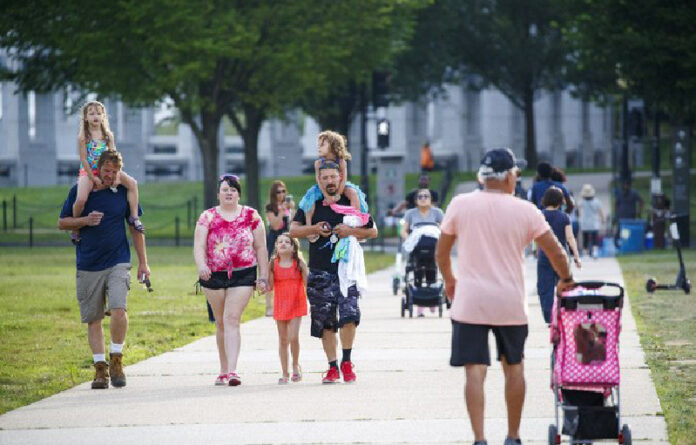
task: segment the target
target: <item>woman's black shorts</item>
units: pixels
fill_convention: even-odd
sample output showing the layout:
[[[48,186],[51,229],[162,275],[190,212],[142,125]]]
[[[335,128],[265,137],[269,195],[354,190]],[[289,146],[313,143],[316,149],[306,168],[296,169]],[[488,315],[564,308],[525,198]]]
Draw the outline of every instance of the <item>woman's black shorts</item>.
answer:
[[[211,272],[211,277],[207,280],[199,279],[199,282],[202,287],[210,289],[224,289],[232,287],[255,286],[257,274],[257,266],[250,267],[232,271],[231,275],[228,277],[228,271]]]

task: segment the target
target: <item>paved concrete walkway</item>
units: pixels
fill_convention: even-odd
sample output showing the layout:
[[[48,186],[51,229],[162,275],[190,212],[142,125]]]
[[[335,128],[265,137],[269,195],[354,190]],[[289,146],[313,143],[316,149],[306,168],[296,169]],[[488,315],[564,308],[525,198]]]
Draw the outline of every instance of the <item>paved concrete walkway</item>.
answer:
[[[451,323],[429,313],[425,318],[401,319],[398,298],[391,295],[391,271],[382,271],[370,276],[370,294],[361,301],[363,316],[353,354],[358,380],[352,385],[321,386],[320,378],[327,365],[319,341],[309,337],[306,320],[301,331],[301,360],[306,378],[300,383],[278,387],[279,367],[276,351],[276,328],[269,317],[243,324],[243,348],[240,359],[241,387],[216,387],[212,385],[217,369],[217,356],[212,336],[126,368],[128,387],[94,392],[87,383],[0,417],[0,444],[168,444],[235,444],[240,443],[343,444],[347,443],[414,444],[471,443],[473,437],[462,396],[464,377],[463,369],[448,366]],[[623,420],[631,425],[635,442],[667,444],[665,422],[638,339],[629,305],[624,312],[621,340]],[[530,303],[530,332],[526,353],[526,373],[528,388],[521,431],[524,443],[546,443],[548,425],[553,419],[553,400],[549,385],[549,356],[548,331],[543,323],[535,292],[535,263],[527,260],[527,284]],[[497,362],[490,368],[486,389],[486,428],[489,444],[502,444],[506,430],[502,370]],[[586,267],[575,277],[622,281],[618,264],[612,258],[586,262]]]

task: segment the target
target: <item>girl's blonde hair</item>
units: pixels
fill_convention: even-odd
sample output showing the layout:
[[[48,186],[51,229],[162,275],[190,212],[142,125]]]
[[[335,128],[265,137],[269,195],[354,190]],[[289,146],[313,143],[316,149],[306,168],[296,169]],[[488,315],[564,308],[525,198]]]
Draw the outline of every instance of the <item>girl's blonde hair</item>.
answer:
[[[87,119],[87,114],[90,107],[96,107],[100,110],[103,117],[101,125],[101,129],[103,137],[108,138],[112,134],[110,127],[106,110],[104,105],[98,101],[89,101],[82,106],[80,114],[80,125],[79,138],[86,141],[91,140],[92,136],[89,131],[89,123]]]
[[[346,138],[342,135],[338,133],[333,131],[328,130],[321,132],[318,136],[318,141],[320,145],[325,141],[328,141],[331,150],[335,155],[337,159],[342,159],[347,161],[352,159],[352,157],[347,148],[347,142]]]
[[[270,261],[272,268],[275,261],[278,257],[278,251],[277,247],[279,240],[283,237],[287,237],[290,241],[292,246],[293,254],[293,259],[296,260],[296,266],[298,270],[301,274],[302,269],[301,265],[305,265],[306,264],[302,253],[300,249],[300,245],[297,239],[292,237],[286,232],[278,235],[274,244],[273,251]]]

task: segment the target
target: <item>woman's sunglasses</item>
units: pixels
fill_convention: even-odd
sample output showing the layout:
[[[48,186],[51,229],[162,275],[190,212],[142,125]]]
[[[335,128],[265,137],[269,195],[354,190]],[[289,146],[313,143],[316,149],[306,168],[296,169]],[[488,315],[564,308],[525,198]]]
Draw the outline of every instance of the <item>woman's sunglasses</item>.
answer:
[[[231,174],[224,174],[220,176],[219,181],[221,182],[225,180],[230,179],[234,181],[239,182],[239,178],[237,175]]]
[[[430,198],[430,195],[426,194],[421,194],[417,195],[417,198],[420,199],[425,199]]]
[[[286,193],[286,190],[284,189],[279,189],[281,190],[277,190],[276,193],[277,194]]]

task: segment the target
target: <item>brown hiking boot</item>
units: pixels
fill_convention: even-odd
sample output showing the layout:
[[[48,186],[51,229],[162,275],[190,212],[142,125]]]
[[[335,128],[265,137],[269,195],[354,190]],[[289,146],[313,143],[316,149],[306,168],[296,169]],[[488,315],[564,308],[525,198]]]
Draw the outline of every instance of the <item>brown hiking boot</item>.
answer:
[[[92,389],[107,389],[109,385],[108,383],[109,375],[108,367],[107,363],[103,361],[98,362],[94,363],[95,371],[95,376],[91,386]]]
[[[126,377],[123,371],[122,362],[122,357],[123,357],[121,353],[111,353],[110,356],[109,369],[109,373],[111,377],[111,385],[115,387],[122,387],[126,386]]]

